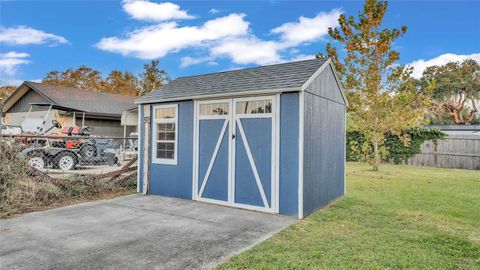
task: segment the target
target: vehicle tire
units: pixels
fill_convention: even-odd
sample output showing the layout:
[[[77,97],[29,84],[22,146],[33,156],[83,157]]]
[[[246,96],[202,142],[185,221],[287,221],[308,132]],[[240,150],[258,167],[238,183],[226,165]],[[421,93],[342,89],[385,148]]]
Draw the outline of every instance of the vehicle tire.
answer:
[[[28,165],[29,165],[36,169],[41,169],[45,168],[46,162],[45,156],[41,153],[39,152],[35,152],[33,153],[28,155],[27,161]]]
[[[120,165],[118,164],[120,164],[117,157],[115,156],[111,157],[110,156],[107,162],[108,166]]]
[[[75,167],[77,163],[77,158],[73,153],[69,152],[61,152],[55,157],[54,164],[56,168],[63,170],[73,170]]]
[[[89,144],[82,146],[82,147],[80,151],[80,155],[84,158],[86,159],[95,157],[96,155],[96,147],[94,145]]]

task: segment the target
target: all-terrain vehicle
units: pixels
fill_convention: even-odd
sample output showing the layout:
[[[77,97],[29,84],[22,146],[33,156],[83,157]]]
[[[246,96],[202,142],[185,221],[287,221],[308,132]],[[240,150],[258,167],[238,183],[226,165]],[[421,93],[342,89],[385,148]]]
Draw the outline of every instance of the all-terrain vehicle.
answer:
[[[41,169],[49,167],[64,170],[72,170],[78,165],[119,165],[119,160],[116,154],[116,150],[120,148],[120,143],[110,139],[94,139],[88,137],[92,129],[88,127],[67,127],[63,129],[63,136],[48,136],[41,138],[35,138],[28,143],[28,147],[20,153],[27,158],[28,164],[38,169]],[[53,119],[52,123],[54,127],[61,129],[62,127],[59,122]]]
[[[52,108],[56,108],[56,105],[46,104],[31,104],[31,106],[48,106],[46,114],[42,119],[29,117],[31,108],[22,125],[22,135],[27,135],[17,137],[24,148],[21,154],[27,158],[29,164],[34,167],[40,169],[47,168],[54,168],[64,170],[72,170],[78,165],[119,165],[119,159],[116,154],[117,150],[120,149],[120,143],[110,139],[103,139],[90,137],[93,128],[86,126],[76,126],[64,127],[56,120],[51,121],[52,126],[46,129],[45,125]],[[48,134],[55,128],[61,132],[52,134]],[[80,112],[85,118],[85,112]],[[66,108],[57,108],[64,110]]]

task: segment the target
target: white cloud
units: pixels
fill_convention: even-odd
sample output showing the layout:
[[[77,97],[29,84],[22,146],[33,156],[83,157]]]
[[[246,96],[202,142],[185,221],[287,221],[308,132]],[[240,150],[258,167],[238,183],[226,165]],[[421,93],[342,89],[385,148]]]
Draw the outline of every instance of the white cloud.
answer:
[[[181,62],[180,67],[186,67],[191,65],[195,65],[203,63],[205,63],[210,66],[218,65],[218,64],[213,57],[209,56],[201,57],[193,57],[187,56],[181,58]]]
[[[334,27],[338,26],[338,19],[342,12],[340,9],[335,9],[329,12],[322,12],[313,18],[309,18],[301,16],[297,22],[291,22],[285,23],[278,27],[271,30],[271,32],[276,34],[280,34],[283,41],[290,46],[313,41],[317,40],[327,35],[329,27]]]
[[[213,8],[209,10],[209,13],[214,14],[216,14],[222,12],[220,9]]]
[[[39,30],[25,26],[16,26],[18,27],[6,28],[0,28],[0,42],[2,42],[13,45],[43,44],[47,43],[53,45],[61,43],[69,43],[64,37],[49,33]]]
[[[288,60],[291,61],[299,61],[306,60],[315,59],[315,55],[298,54],[296,55],[295,55],[290,59]]]
[[[6,53],[0,54],[0,77],[9,77],[14,76],[16,72],[19,65],[21,65],[29,63],[30,61],[24,58],[30,57],[29,56],[29,54],[25,53],[20,53],[13,51],[11,51]]]
[[[237,64],[249,64],[253,63],[261,65],[278,63],[282,61],[282,60],[278,52],[279,48],[279,44],[273,41],[266,41],[260,40],[252,36],[253,37],[240,38],[236,38],[222,41],[219,45],[211,48],[211,55],[214,57],[226,56],[232,59],[233,62]]]
[[[334,27],[338,26],[337,20],[341,13],[340,9],[335,9],[329,12],[322,12],[312,18],[300,17],[298,22],[289,22],[271,30],[272,34],[280,34],[280,40],[263,40],[251,35],[247,35],[231,39],[225,39],[214,45],[210,49],[211,56],[216,57],[229,57],[236,64],[244,65],[253,63],[259,65],[274,64],[289,61],[297,61],[309,59],[313,59],[315,56],[302,54],[295,47],[305,43],[311,42],[320,39],[328,34],[328,27]],[[286,51],[291,56],[286,58],[281,56]]]
[[[132,55],[139,58],[148,59],[162,57],[171,52],[175,52],[188,47],[199,46],[206,42],[213,41],[228,37],[244,35],[248,32],[249,23],[243,20],[245,14],[230,14],[230,15],[205,22],[202,26],[190,26],[178,27],[177,23],[173,22],[164,23],[146,27],[134,31],[127,34],[125,38],[112,37],[104,38],[96,45],[100,49],[112,52],[120,53],[123,55]]]
[[[179,6],[170,2],[158,3],[147,1],[139,0],[135,0],[131,1],[129,0],[123,2],[123,9],[130,15],[135,19],[153,21],[164,21],[178,19],[191,19],[195,17],[190,15],[186,12],[188,11],[181,10]]]
[[[31,56],[27,53],[20,53],[13,51],[11,51],[0,55],[1,58],[25,58]]]
[[[413,67],[414,69],[413,74],[412,72],[412,77],[416,78],[420,78],[427,67],[437,65],[443,65],[449,62],[455,62],[462,61],[468,59],[473,59],[480,63],[480,53],[476,53],[468,55],[460,55],[451,53],[447,53],[431,59],[427,60],[422,59],[412,62],[406,65]]]
[[[0,86],[17,86],[17,87],[21,85],[24,81],[23,80],[15,79],[5,79],[1,78],[0,81]]]
[[[181,58],[180,65],[182,67],[204,63],[214,66],[216,58],[226,58],[231,60],[233,64],[240,65],[256,64],[260,65],[271,64],[294,60],[313,59],[313,55],[303,55],[297,47],[318,40],[328,35],[328,27],[334,27],[338,25],[337,21],[342,11],[339,9],[318,13],[314,18],[300,17],[297,21],[285,23],[271,30],[268,39],[260,38],[252,33],[249,22],[245,20],[245,14],[234,13],[207,21],[200,25],[182,25],[170,19],[190,16],[177,5],[171,9],[182,13],[178,16],[164,14],[160,16],[160,12],[152,12],[157,8],[168,3],[159,4],[145,1],[124,1],[124,9],[136,19],[145,19],[161,21],[166,19],[171,21],[157,23],[142,27],[128,33],[124,36],[115,36],[102,38],[95,46],[99,49],[124,55],[145,59],[161,58],[170,53],[174,53],[186,49],[193,49],[193,55],[201,55],[197,57],[188,56]],[[222,11],[213,7],[209,12],[213,14]],[[151,5],[152,9],[144,8]]]

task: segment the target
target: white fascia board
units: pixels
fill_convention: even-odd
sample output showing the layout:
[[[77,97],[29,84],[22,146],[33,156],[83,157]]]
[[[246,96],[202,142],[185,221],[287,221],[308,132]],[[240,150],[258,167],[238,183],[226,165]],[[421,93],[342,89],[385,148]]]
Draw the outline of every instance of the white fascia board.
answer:
[[[203,95],[190,96],[178,97],[166,99],[153,99],[146,101],[140,101],[136,100],[134,104],[147,104],[158,103],[178,101],[187,100],[200,100],[205,99],[226,98],[230,98],[242,96],[262,95],[269,94],[274,94],[286,92],[298,92],[302,89],[298,87],[291,87],[289,88],[269,89],[261,90],[245,91],[226,93],[211,94]]]

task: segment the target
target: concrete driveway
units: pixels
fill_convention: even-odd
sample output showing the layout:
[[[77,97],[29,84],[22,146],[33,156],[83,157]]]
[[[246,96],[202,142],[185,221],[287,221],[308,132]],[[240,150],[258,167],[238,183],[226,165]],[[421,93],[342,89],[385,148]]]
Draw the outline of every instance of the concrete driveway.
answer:
[[[264,240],[285,227],[295,222],[294,218],[278,216],[178,199],[155,196],[132,195],[108,200],[98,201],[38,212],[0,221],[0,269],[208,269],[236,253]]]

